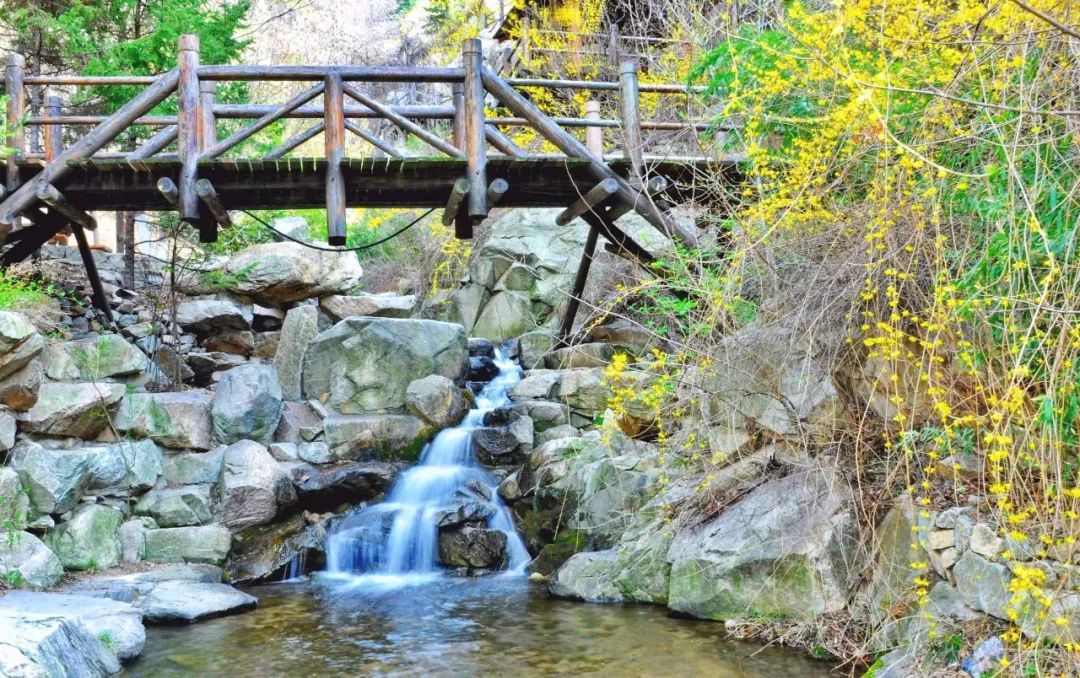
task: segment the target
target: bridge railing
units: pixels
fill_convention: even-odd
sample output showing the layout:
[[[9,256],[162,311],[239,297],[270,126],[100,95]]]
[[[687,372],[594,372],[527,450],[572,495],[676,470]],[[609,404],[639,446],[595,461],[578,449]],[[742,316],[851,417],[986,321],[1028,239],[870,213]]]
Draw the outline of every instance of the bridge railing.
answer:
[[[458,236],[470,237],[473,224],[484,218],[498,194],[489,184],[485,166],[489,153],[528,159],[544,157],[522,149],[505,130],[528,127],[566,156],[586,161],[597,181],[614,180],[618,199],[670,236],[688,242],[642,189],[646,176],[644,132],[705,132],[713,126],[706,120],[641,120],[641,94],[690,95],[696,89],[678,85],[640,83],[634,62],[622,63],[619,82],[502,78],[484,64],[479,40],[465,40],[460,68],[407,67],[200,65],[197,37],[181,35],[177,67],[159,76],[26,76],[21,56],[12,56],[5,70],[11,153],[7,160],[7,198],[0,206],[0,224],[9,227],[23,213],[47,202],[65,175],[80,161],[127,164],[137,169],[157,159],[179,164],[176,180],[161,186],[184,220],[198,225],[212,239],[218,222],[227,221],[227,213],[206,180],[199,177],[199,163],[219,158],[267,160],[283,159],[322,133],[330,243],[345,243],[345,191],[342,167],[348,132],[373,147],[377,156],[402,157],[406,153],[358,120],[380,120],[422,141],[440,154],[465,161],[465,188],[448,187],[448,195],[461,197],[462,218],[456,220]],[[107,116],[74,113],[53,91],[105,86],[141,87],[120,109]],[[599,101],[587,101],[583,117],[553,117],[544,113],[528,96],[537,89],[560,93],[586,91],[616,98],[617,115],[603,118]],[[429,105],[394,105],[381,102],[357,86],[366,83],[425,83],[448,90],[448,103]],[[233,104],[216,101],[218,84],[234,82],[278,82],[302,89],[280,104]],[[313,122],[270,150],[253,156],[245,143],[280,120],[309,120]],[[607,166],[603,130],[618,130],[615,141],[633,170],[629,181]],[[153,133],[135,148],[119,148],[125,131],[136,124],[153,128]],[[26,186],[20,186],[20,167],[28,161],[43,165]],[[35,88],[43,104],[27,116],[27,88]],[[153,113],[168,101],[176,115]],[[570,129],[585,129],[584,144]]]

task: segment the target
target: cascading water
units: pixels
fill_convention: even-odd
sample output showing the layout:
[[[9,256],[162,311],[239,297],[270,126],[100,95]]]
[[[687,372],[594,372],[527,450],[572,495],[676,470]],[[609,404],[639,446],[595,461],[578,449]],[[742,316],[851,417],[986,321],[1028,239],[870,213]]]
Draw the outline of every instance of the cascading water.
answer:
[[[487,518],[488,528],[503,532],[507,538],[508,571],[522,573],[530,558],[514,526],[510,513],[496,492],[497,482],[477,461],[472,450],[472,432],[482,427],[485,414],[508,404],[508,390],[521,379],[521,369],[500,351],[496,351],[495,362],[500,372],[476,397],[475,406],[458,426],[441,431],[424,450],[419,464],[401,474],[383,503],[361,509],[342,519],[327,540],[327,570],[332,575],[370,575],[386,583],[404,582],[408,577],[430,575],[438,571],[438,518],[474,488],[479,487],[490,497],[491,513]]]

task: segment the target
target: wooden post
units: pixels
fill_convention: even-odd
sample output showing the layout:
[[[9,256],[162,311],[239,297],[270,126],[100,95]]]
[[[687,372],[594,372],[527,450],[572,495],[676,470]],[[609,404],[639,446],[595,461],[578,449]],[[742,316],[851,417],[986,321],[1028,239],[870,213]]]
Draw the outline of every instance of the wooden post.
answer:
[[[217,84],[215,81],[199,81],[199,116],[198,125],[199,129],[198,146],[200,153],[214,146],[217,140],[216,129],[216,120],[213,108],[215,104]]]
[[[455,82],[451,84],[452,92],[452,105],[454,110],[453,121],[453,145],[458,148],[464,148],[466,143],[465,139],[464,100],[464,83]]]
[[[442,216],[442,223],[447,226],[451,224],[460,213],[462,204],[471,189],[468,181],[464,179],[458,179],[452,186],[448,200]]]
[[[640,121],[640,94],[638,78],[638,67],[635,60],[623,60],[620,65],[621,122],[623,127],[624,141],[624,157],[631,162],[635,183],[640,186],[644,173],[643,150]]]
[[[62,131],[64,130],[60,124],[45,126],[44,139],[44,151],[46,163],[50,163],[63,152]],[[48,118],[58,118],[61,114],[61,100],[59,96],[52,95],[47,98],[45,111]]]
[[[199,65],[199,44],[198,37],[194,35],[182,35],[179,39],[179,71],[178,94],[179,105],[178,120],[178,137],[177,146],[181,167],[178,185],[179,195],[178,208],[180,219],[196,225],[199,221],[199,201],[195,187],[198,176],[198,161],[200,148],[199,99],[198,69]]]
[[[466,177],[469,183],[468,204],[468,214],[474,226],[487,216],[487,171],[484,108],[485,91],[482,79],[483,59],[480,39],[466,39],[463,45],[463,63],[465,70],[464,102],[467,170]]]
[[[210,181],[206,179],[201,179],[196,182],[196,190],[200,199],[207,207],[214,220],[224,228],[231,227],[232,224],[230,215]]]
[[[603,158],[603,132],[601,127],[586,127],[585,136],[586,142],[586,146],[591,153],[598,158]],[[585,101],[585,118],[588,120],[601,120],[600,102],[594,100]]]
[[[579,309],[584,288],[587,282],[588,276],[598,239],[599,230],[594,226],[590,227],[582,256],[568,300],[567,306],[560,324],[558,347],[564,347],[569,345],[574,322]]]
[[[71,227],[77,243],[92,290],[92,297],[94,305],[105,314],[110,326],[114,324],[113,314],[107,298],[88,242],[82,226],[77,223],[72,223]]]
[[[326,175],[325,180],[328,241],[331,246],[345,246],[347,237],[345,184],[341,164],[344,153],[344,100],[343,83],[340,73],[332,72],[325,78],[324,107]]]
[[[16,162],[17,156],[25,152],[25,131],[21,124],[25,113],[25,100],[24,79],[25,61],[23,56],[18,54],[11,54],[5,69],[6,90],[8,98],[7,107],[7,113],[8,137],[5,142],[12,152],[8,157],[7,162],[6,186],[10,194],[19,186],[18,168]]]

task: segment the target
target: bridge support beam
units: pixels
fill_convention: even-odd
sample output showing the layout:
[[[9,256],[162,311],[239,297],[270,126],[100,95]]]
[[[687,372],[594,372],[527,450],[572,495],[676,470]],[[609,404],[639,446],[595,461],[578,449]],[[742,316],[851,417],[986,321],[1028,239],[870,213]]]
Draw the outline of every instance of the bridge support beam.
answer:
[[[178,208],[180,219],[188,223],[199,224],[199,202],[195,185],[198,178],[198,162],[200,150],[199,99],[198,71],[199,65],[199,38],[194,35],[183,35],[179,37],[178,126],[178,136],[177,147],[179,158],[182,164],[178,183],[179,195]]]
[[[466,39],[463,45],[463,63],[465,71],[464,104],[464,123],[466,142],[467,179],[469,184],[468,203],[468,215],[470,222],[466,239],[472,238],[472,227],[484,219],[488,214],[487,199],[486,140],[484,110],[485,91],[482,77],[483,61],[481,41],[477,39]]]
[[[344,155],[344,141],[345,131],[343,82],[339,73],[332,72],[325,78],[324,105],[324,130],[326,169],[326,205],[328,236],[328,241],[331,246],[345,246],[347,238],[347,230],[345,185],[341,162]]]

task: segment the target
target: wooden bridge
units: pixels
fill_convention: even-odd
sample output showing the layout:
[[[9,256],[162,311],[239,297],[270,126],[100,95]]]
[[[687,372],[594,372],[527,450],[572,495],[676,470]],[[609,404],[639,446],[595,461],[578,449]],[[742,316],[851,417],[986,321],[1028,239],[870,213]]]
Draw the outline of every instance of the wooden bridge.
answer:
[[[181,36],[177,67],[159,76],[26,76],[22,57],[13,54],[6,68],[10,137],[4,198],[0,205],[0,241],[6,244],[0,263],[9,264],[27,257],[59,231],[71,228],[82,253],[97,305],[108,311],[84,231],[97,227],[91,210],[177,211],[180,219],[197,227],[202,241],[215,241],[219,229],[231,226],[230,210],[326,206],[330,245],[345,246],[347,207],[444,207],[443,218],[459,238],[468,238],[493,207],[565,207],[556,222],[563,225],[579,216],[592,226],[564,325],[568,333],[599,236],[603,236],[615,250],[648,265],[654,256],[616,224],[618,219],[632,210],[679,245],[695,246],[697,237],[669,216],[669,206],[694,198],[696,176],[738,177],[738,162],[696,157],[654,157],[645,152],[645,135],[653,131],[712,130],[706,121],[641,120],[641,94],[689,95],[685,85],[640,84],[635,63],[622,63],[619,82],[505,79],[484,64],[479,40],[465,40],[460,68],[402,67],[200,65],[197,37]],[[66,114],[60,97],[46,96],[44,109],[27,116],[27,88],[75,88],[131,85],[143,89],[111,116]],[[618,119],[603,119],[598,103],[589,101],[584,118],[551,117],[534,104],[530,95],[542,90],[608,92],[618,95]],[[272,105],[219,103],[215,94],[219,84],[232,82],[289,82],[308,87],[283,103]],[[359,83],[424,83],[449,89],[449,105],[390,105],[360,90]],[[275,122],[287,119],[311,119],[313,124],[269,152],[251,158],[248,141]],[[438,152],[438,156],[410,157],[358,121],[384,120]],[[529,127],[559,154],[534,154],[521,149],[503,130]],[[120,150],[119,137],[137,124],[159,130],[135,149]],[[322,157],[294,157],[292,152],[321,134],[325,142]],[[350,157],[345,155],[347,132],[374,148],[370,156]],[[616,129],[623,149],[618,155],[604,155],[603,130]],[[175,101],[176,116],[153,114],[166,100]],[[234,119],[249,122],[228,135],[218,133]],[[489,118],[485,103],[493,101],[499,115]],[[567,130],[585,128],[584,143]]]

